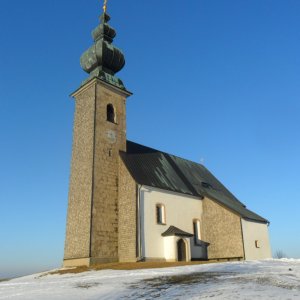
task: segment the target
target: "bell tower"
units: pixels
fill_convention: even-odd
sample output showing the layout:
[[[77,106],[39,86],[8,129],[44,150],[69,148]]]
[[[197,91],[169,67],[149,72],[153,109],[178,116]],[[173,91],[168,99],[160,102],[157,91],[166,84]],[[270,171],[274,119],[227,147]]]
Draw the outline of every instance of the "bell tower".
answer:
[[[110,18],[106,11],[106,4],[103,13],[100,19],[100,23],[92,33],[94,43],[81,57],[80,62],[83,69],[90,75],[72,95],[75,100],[75,114],[74,119],[72,157],[67,218],[67,223],[64,258],[64,266],[76,266],[118,261],[118,185],[119,151],[126,151],[126,98],[132,94],[125,87],[123,82],[114,75],[125,66],[125,59],[122,51],[112,44],[117,32],[108,23]]]

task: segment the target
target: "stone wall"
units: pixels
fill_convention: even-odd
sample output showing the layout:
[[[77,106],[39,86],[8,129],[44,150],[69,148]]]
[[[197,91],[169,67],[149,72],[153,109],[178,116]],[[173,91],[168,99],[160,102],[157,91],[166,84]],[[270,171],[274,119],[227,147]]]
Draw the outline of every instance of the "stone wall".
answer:
[[[203,204],[203,214],[201,220],[201,235],[203,240],[210,243],[208,250],[208,259],[229,259],[244,258],[243,241],[241,226],[241,219],[238,215],[210,199],[204,197]]]
[[[94,127],[95,100],[94,93],[95,88],[90,86],[77,96],[76,101],[73,132],[73,143],[71,169],[69,191],[69,195],[65,249],[64,260],[68,259],[85,258],[90,256],[90,236],[91,214],[92,189],[93,159]]]
[[[120,157],[119,178],[119,228],[119,258],[120,262],[135,262],[137,259],[137,186],[135,182],[128,171],[121,158]]]
[[[113,262],[118,260],[118,193],[119,151],[126,151],[126,97],[130,94],[111,86],[97,79],[93,79],[74,93],[76,108],[74,124],[74,136],[70,185],[66,243],[65,252],[65,259],[78,259],[74,262],[75,266],[80,258],[89,257],[89,264],[93,264],[105,262]],[[116,122],[107,121],[107,104],[113,105],[116,113]]]
[[[104,262],[112,262],[118,260],[118,188],[119,150],[126,151],[126,108],[125,104],[126,98],[125,94],[120,93],[116,90],[98,81],[96,87],[96,103],[95,126],[95,142],[94,173],[93,196],[92,223],[92,238],[91,253],[95,263]],[[107,122],[107,104],[112,104],[115,109],[116,115],[116,123]]]

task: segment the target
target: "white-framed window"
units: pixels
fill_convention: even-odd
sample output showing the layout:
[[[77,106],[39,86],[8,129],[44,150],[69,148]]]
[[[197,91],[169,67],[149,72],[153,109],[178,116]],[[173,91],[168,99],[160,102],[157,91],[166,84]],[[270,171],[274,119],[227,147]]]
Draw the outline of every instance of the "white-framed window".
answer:
[[[162,204],[156,204],[156,223],[159,224],[166,224],[166,213],[165,206]]]
[[[193,225],[194,241],[196,245],[200,239],[201,240],[200,222],[200,220],[198,219],[194,219],[193,221]]]

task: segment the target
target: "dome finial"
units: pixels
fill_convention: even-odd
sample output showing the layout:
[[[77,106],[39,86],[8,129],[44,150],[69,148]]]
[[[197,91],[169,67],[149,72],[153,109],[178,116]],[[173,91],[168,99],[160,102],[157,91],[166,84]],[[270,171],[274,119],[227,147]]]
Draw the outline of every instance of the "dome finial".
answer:
[[[104,0],[103,11],[105,14],[107,10],[107,0]]]
[[[104,11],[100,18],[100,24],[93,30],[92,35],[94,43],[88,50],[84,52],[80,59],[80,63],[83,70],[90,74],[89,78],[87,80],[91,78],[96,77],[105,81],[120,88],[125,89],[125,88],[121,80],[114,75],[121,70],[125,64],[125,58],[123,52],[115,46],[113,45],[113,41],[116,35],[116,31],[109,25],[110,16],[106,13],[108,0],[104,0],[103,9]]]

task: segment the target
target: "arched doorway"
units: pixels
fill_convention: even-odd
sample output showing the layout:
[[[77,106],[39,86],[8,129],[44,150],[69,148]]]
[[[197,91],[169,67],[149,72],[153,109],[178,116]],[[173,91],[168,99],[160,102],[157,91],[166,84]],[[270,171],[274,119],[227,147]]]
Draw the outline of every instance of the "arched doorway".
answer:
[[[178,261],[186,261],[186,245],[184,240],[183,239],[179,239],[181,240],[178,240],[177,245],[177,253]]]

